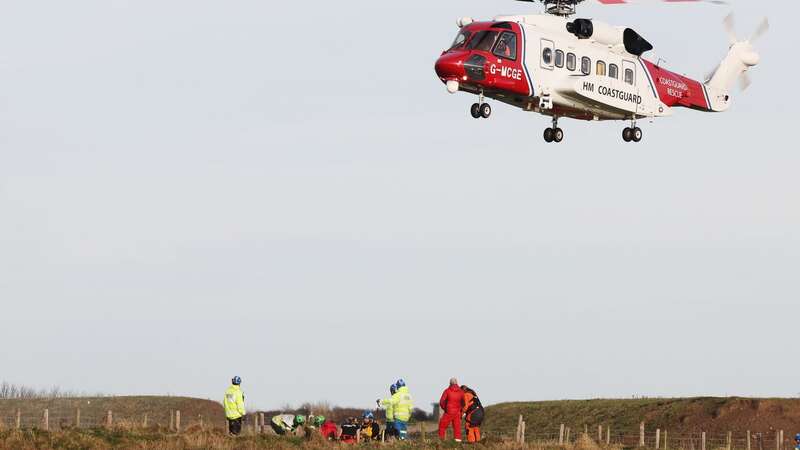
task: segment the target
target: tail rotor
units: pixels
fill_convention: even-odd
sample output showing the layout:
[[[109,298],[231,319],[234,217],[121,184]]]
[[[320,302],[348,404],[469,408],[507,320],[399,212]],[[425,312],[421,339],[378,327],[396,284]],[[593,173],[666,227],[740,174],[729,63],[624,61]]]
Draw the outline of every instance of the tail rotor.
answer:
[[[752,80],[747,73],[751,67],[757,66],[761,59],[753,44],[759,39],[766,34],[770,27],[768,19],[764,18],[749,39],[743,41],[738,39],[735,29],[734,15],[730,14],[723,21],[723,27],[729,39],[730,48],[728,56],[706,78],[707,85],[723,90],[729,90],[737,80],[741,91],[745,90],[752,84]]]

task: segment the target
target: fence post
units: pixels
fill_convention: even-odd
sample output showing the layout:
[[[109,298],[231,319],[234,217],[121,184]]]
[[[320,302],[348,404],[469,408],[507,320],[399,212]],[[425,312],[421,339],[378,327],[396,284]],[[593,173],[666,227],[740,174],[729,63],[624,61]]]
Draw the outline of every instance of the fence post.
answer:
[[[747,430],[746,439],[747,437],[746,450],[751,450],[751,431],[749,430]]]
[[[79,406],[76,410],[76,417],[75,426],[76,428],[80,428],[81,426],[81,414]]]
[[[658,450],[660,449],[660,429],[656,429],[655,440],[655,449]]]
[[[776,449],[778,450],[782,450],[781,433],[781,431],[776,431]]]
[[[177,410],[175,414],[175,424],[176,432],[180,432],[181,424],[181,414],[180,410]]]
[[[727,434],[726,444],[727,448],[727,450],[732,450],[732,433],[730,430]]]
[[[566,443],[569,444],[570,442],[571,429],[572,428],[568,427],[566,429]]]
[[[172,410],[170,410],[170,418],[169,431],[172,431],[174,428],[174,411]]]
[[[16,412],[16,429],[20,429],[21,427],[21,410],[18,408]]]
[[[521,433],[521,443],[524,444],[525,442],[525,431],[526,425],[525,421],[522,422]]]
[[[704,430],[701,434],[701,450],[706,450],[706,433]]]
[[[559,432],[559,445],[564,445],[564,438],[565,430],[565,426],[563,423],[560,425]]]
[[[668,450],[668,433],[666,429],[664,432],[664,450]]]
[[[598,425],[598,438],[597,442],[600,443],[602,442],[603,436],[603,429],[602,425]]]
[[[644,447],[645,445],[645,423],[641,421],[640,426],[640,432],[639,447]]]
[[[107,413],[107,417],[106,424],[108,428],[111,428],[113,424],[113,415],[111,410],[108,410]]]
[[[607,426],[606,429],[606,445],[610,445],[611,439],[611,430],[610,426]]]
[[[143,423],[143,428],[146,428],[148,425],[148,414],[146,413],[144,414]]]
[[[516,436],[515,440],[516,444],[521,442],[521,432],[522,428],[523,416],[519,414],[516,432]]]
[[[420,422],[419,426],[420,430],[420,433],[422,442],[424,442],[426,441],[426,437],[424,423]]]
[[[44,416],[43,420],[44,424],[44,429],[45,431],[49,431],[49,411],[50,410],[46,409],[44,411]]]
[[[780,446],[781,450],[783,450],[784,446],[784,430],[780,430]]]

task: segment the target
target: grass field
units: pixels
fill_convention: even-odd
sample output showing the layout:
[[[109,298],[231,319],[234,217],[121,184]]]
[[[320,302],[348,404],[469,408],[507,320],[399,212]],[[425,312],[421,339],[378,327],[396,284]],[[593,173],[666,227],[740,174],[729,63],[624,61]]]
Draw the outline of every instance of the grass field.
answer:
[[[644,421],[649,430],[669,430],[675,433],[688,433],[704,431],[711,433],[726,433],[730,431],[741,431],[766,432],[779,429],[800,433],[800,399],[705,398],[663,399],[581,400],[505,403],[487,407],[485,430],[491,432],[514,432],[519,415],[524,415],[528,431],[557,433],[559,425],[563,423],[577,431],[602,425],[620,433],[637,433],[640,422]]]
[[[217,450],[252,449],[297,449],[318,450],[356,447],[324,441],[318,434],[311,439],[299,438],[286,438],[266,435],[231,438],[227,436],[220,430],[203,430],[198,427],[189,429],[179,435],[153,431],[132,430],[121,428],[109,430],[98,429],[90,430],[69,430],[50,433],[36,430],[22,431],[0,431],[0,448],[17,450],[52,449],[80,449],[91,450],[110,449],[165,450],[200,449]],[[523,445],[489,439],[477,444],[471,445],[466,448],[489,449],[574,450],[623,450],[618,447],[607,447],[597,445],[586,437],[571,445],[562,446],[537,444]],[[463,444],[433,440],[420,441],[416,440],[402,443],[361,443],[359,447],[369,447],[395,449],[437,449],[464,448]]]

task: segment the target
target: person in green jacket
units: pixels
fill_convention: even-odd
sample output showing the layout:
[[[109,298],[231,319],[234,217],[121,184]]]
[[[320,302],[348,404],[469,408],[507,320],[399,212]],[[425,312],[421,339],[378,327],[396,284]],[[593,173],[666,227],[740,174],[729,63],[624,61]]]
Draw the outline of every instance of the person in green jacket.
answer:
[[[231,381],[231,385],[226,391],[223,401],[223,405],[226,417],[228,421],[228,427],[230,435],[235,436],[240,434],[242,427],[242,422],[246,412],[244,404],[244,395],[241,389],[241,377],[235,376]]]
[[[390,398],[380,399],[376,401],[379,407],[385,409],[386,424],[385,431],[385,437],[397,437],[397,430],[394,423],[394,409],[392,399],[396,393],[397,389],[397,385],[393,384],[390,387]]]
[[[404,441],[407,437],[407,429],[408,421],[410,420],[413,408],[413,400],[408,388],[403,379],[399,379],[396,383],[397,391],[392,399],[395,423],[395,427],[397,430],[399,439]]]

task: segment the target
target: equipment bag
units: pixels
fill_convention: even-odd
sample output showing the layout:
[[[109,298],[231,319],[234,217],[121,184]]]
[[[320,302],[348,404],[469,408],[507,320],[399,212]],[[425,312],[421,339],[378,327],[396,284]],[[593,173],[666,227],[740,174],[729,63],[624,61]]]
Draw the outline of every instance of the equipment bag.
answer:
[[[485,412],[483,407],[478,397],[475,397],[467,410],[466,415],[466,419],[471,426],[480,426],[484,420]]]

